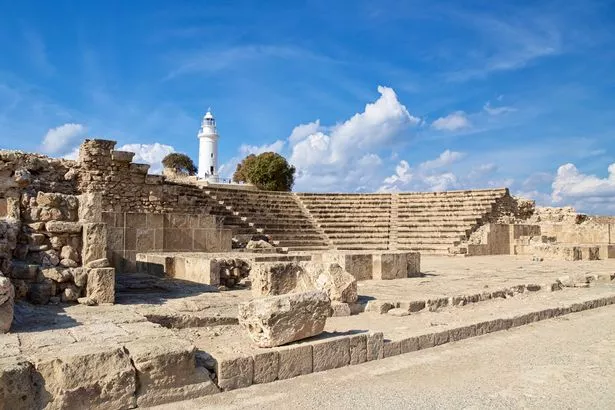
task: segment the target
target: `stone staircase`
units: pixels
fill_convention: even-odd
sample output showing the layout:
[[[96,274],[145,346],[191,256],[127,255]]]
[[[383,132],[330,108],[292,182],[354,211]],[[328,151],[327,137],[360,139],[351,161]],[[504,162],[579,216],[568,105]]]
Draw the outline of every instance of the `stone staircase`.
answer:
[[[205,193],[216,200],[225,207],[225,212],[231,212],[234,218],[239,218],[244,224],[236,225],[237,219],[224,220],[225,226],[230,226],[235,234],[244,234],[251,233],[249,229],[254,229],[258,232],[270,235],[275,245],[287,251],[324,250],[330,248],[327,238],[311,219],[310,215],[305,212],[300,206],[293,194],[286,192],[256,191],[206,187]],[[247,222],[249,228],[244,227]]]
[[[427,255],[449,255],[449,249],[458,245],[483,223],[496,208],[498,200],[509,195],[507,189],[455,191],[422,193],[399,193],[398,228],[398,249],[417,251]]]
[[[344,250],[386,250],[389,246],[389,233],[391,221],[391,194],[324,194],[302,193],[297,195],[314,219],[323,230],[337,249]]]
[[[208,200],[201,202],[211,214],[224,216],[224,226],[232,229],[235,235],[262,233],[270,235],[277,246],[289,251],[307,251],[333,249],[344,250],[410,250],[429,255],[447,255],[451,253],[463,253],[462,244],[474,230],[490,219],[504,199],[511,199],[507,189],[476,190],[416,193],[350,194],[297,193],[241,190],[229,188],[209,187],[201,188]]]

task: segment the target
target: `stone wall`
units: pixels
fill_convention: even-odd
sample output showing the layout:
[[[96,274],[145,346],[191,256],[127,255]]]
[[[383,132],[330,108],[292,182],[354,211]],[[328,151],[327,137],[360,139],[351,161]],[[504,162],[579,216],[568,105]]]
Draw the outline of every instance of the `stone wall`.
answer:
[[[221,219],[213,215],[181,214],[131,213],[124,213],[102,212],[102,219],[107,225],[107,257],[115,268],[122,272],[136,272],[137,253],[166,251],[171,252],[226,252],[231,250],[231,242],[232,234],[230,230],[222,228]]]
[[[149,165],[132,163],[134,153],[114,150],[116,141],[98,140],[85,140],[80,147],[79,162],[78,191],[83,192],[97,192],[102,195],[102,211],[119,213],[124,212],[159,213],[187,213],[204,214],[209,213],[212,203],[199,187],[191,183],[183,183],[171,182],[161,175],[148,175]]]

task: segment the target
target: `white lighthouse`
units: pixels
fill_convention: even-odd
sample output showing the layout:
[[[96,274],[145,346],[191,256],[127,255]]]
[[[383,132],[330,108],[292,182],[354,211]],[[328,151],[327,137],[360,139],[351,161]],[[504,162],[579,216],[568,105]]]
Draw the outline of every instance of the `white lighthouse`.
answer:
[[[206,179],[212,182],[216,182],[218,175],[217,159],[218,155],[218,135],[215,120],[209,108],[202,121],[201,127],[198,134],[199,142],[199,152],[198,177],[202,179]]]

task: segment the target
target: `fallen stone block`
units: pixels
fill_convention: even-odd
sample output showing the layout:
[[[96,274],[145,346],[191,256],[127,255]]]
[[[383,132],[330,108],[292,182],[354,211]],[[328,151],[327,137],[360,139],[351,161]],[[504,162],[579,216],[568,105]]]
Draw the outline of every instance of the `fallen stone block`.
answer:
[[[97,304],[106,303],[114,303],[115,299],[115,268],[96,268],[94,269],[89,269],[87,275],[87,279],[86,296]]]
[[[251,286],[252,292],[255,297],[280,295],[294,292],[297,288],[297,284],[298,276],[304,271],[301,267],[294,263],[270,263],[268,262],[255,264],[250,271]]]
[[[407,309],[399,308],[395,308],[388,311],[387,314],[390,315],[398,317],[401,317],[410,315],[410,313]]]
[[[390,302],[379,300],[369,300],[365,308],[365,312],[373,312],[381,314],[385,314],[390,310],[395,308],[394,304]]]
[[[331,302],[326,293],[319,291],[310,291],[310,292],[273,296],[254,300],[239,305],[239,322],[248,332],[253,341],[260,347],[274,347],[320,334],[324,328],[326,320],[331,314]]]
[[[33,368],[32,364],[22,357],[9,357],[5,358],[0,358],[0,409],[25,410],[36,408],[35,395],[36,397],[36,390],[33,379]]]
[[[420,276],[420,254],[416,252],[384,252],[380,253],[375,253],[373,256],[374,269],[373,267],[373,279],[378,280],[386,280],[397,279]]]
[[[83,408],[94,409],[127,408],[135,407],[136,373],[128,355],[122,346],[87,343],[74,343],[54,350],[38,353],[30,358],[36,368],[35,383],[45,387],[40,393],[40,405],[45,408],[61,408],[74,409]]]
[[[174,337],[140,339],[125,345],[136,371],[138,381],[137,406],[151,406],[199,397],[219,392],[218,388],[210,378],[209,373],[205,368],[196,366],[195,353],[195,347],[188,342]]]
[[[358,300],[356,279],[342,268],[339,264],[333,263],[327,263],[307,262],[302,265],[306,272],[312,279],[315,289],[326,291],[332,301],[336,301],[350,303],[356,302]]]
[[[349,304],[348,303],[338,302],[332,302],[331,304],[333,312],[331,317],[339,317],[350,316],[351,314],[351,308]]]

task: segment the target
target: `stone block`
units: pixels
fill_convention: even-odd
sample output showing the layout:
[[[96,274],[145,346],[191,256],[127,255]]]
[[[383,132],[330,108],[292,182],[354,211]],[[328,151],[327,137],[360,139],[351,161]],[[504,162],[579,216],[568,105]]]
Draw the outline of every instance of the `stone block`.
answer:
[[[356,279],[342,268],[339,264],[335,263],[303,262],[300,264],[304,271],[298,279],[299,285],[306,288],[310,288],[325,291],[332,301],[351,303],[356,302],[358,298],[357,291],[357,283]]]
[[[339,317],[350,316],[351,314],[351,309],[349,304],[348,303],[340,302],[332,302],[331,307],[332,305],[333,314],[332,312],[332,317]]]
[[[38,283],[30,284],[29,287],[27,296],[30,301],[35,304],[45,304],[49,303],[49,300],[52,295],[52,285],[47,282],[42,283]]]
[[[239,322],[248,332],[253,341],[260,347],[274,347],[320,334],[324,328],[326,320],[331,314],[331,302],[326,293],[319,291],[312,291],[302,293],[274,296],[254,300],[239,305]]]
[[[93,269],[88,269],[87,274],[87,279],[86,296],[98,304],[105,303],[114,303],[115,299],[115,268],[95,268]]]
[[[145,252],[152,251],[154,248],[155,240],[154,242],[155,229],[143,229],[137,228],[135,234],[136,234],[135,247],[136,252]]]
[[[179,271],[175,271],[175,278],[183,279],[199,283],[214,285],[220,284],[220,269],[216,260],[210,259],[205,259],[197,257],[184,257],[176,256],[175,259],[183,259],[183,266]]]
[[[79,196],[79,206],[78,215],[80,221],[89,222],[102,222],[102,193],[98,192],[87,192],[89,193],[84,193]]]
[[[281,349],[278,350],[279,360],[278,380],[287,379],[302,375],[308,374],[313,372],[313,364],[312,345],[296,345]]]
[[[365,308],[365,312],[372,312],[380,314],[385,314],[396,306],[392,303],[387,301],[379,300],[369,300]]]
[[[54,221],[48,221],[45,225],[47,232],[52,233],[80,233],[82,229],[82,222]]]
[[[313,364],[313,372],[323,371],[346,366],[350,364],[350,346],[348,337],[343,337],[334,339],[318,341],[312,344]]]
[[[359,335],[354,335],[349,338],[349,349],[350,359],[349,364],[354,365],[366,362],[367,360],[367,334],[357,334]]]
[[[13,285],[9,279],[3,276],[0,271],[0,335],[9,331],[13,320],[15,293]]]
[[[22,262],[12,261],[11,268],[11,272],[10,277],[14,279],[21,279],[25,280],[34,281],[37,277],[38,272],[39,268],[38,265],[33,264],[29,264]]]
[[[137,403],[139,407],[152,406],[177,401],[190,399],[218,392],[218,388],[211,380],[208,373],[205,369],[196,367],[195,348],[189,342],[173,337],[141,339],[124,345],[136,370],[138,382],[137,395]]]
[[[86,266],[89,262],[107,257],[107,232],[106,225],[101,223],[88,223],[83,225],[83,238],[82,263]]]
[[[218,386],[223,390],[230,390],[247,387],[253,384],[254,364],[252,357],[237,357],[231,358],[219,359],[216,364],[216,373],[218,380]]]
[[[258,353],[253,355],[254,370],[253,381],[254,384],[259,384],[273,382],[278,378],[279,362],[279,355],[278,351],[269,351],[271,352]]]
[[[386,341],[383,345],[383,357],[385,358],[400,355],[401,353],[401,342],[399,341]]]
[[[252,294],[256,297],[267,296],[281,295],[293,292],[297,289],[299,276],[303,273],[303,269],[294,263],[274,263],[267,262],[254,264],[250,272]]]
[[[410,337],[404,339],[400,341],[400,350],[402,354],[413,352],[419,350],[419,338],[417,337]]]
[[[136,373],[125,350],[122,346],[81,342],[38,353],[33,359],[36,370],[35,381],[38,385],[44,385],[44,389],[40,395],[40,406],[48,408],[85,408],[92,409],[131,408],[135,407]]]
[[[367,361],[378,360],[383,358],[383,349],[384,341],[382,332],[371,332],[367,334]]]
[[[138,228],[143,229],[147,228],[147,214],[143,213],[125,213],[125,228]]]
[[[358,281],[372,279],[373,271],[373,258],[372,254],[363,252],[359,253],[345,252],[326,252],[322,254],[322,263],[337,263],[347,272],[353,276]]]
[[[0,358],[0,409],[13,410],[27,410],[36,408],[36,389],[33,379],[33,368],[32,364],[22,357],[8,357],[6,358]]]
[[[385,280],[407,278],[413,276],[417,276],[420,272],[420,255],[415,252],[383,252],[374,254],[373,259],[373,279],[380,280]]]

